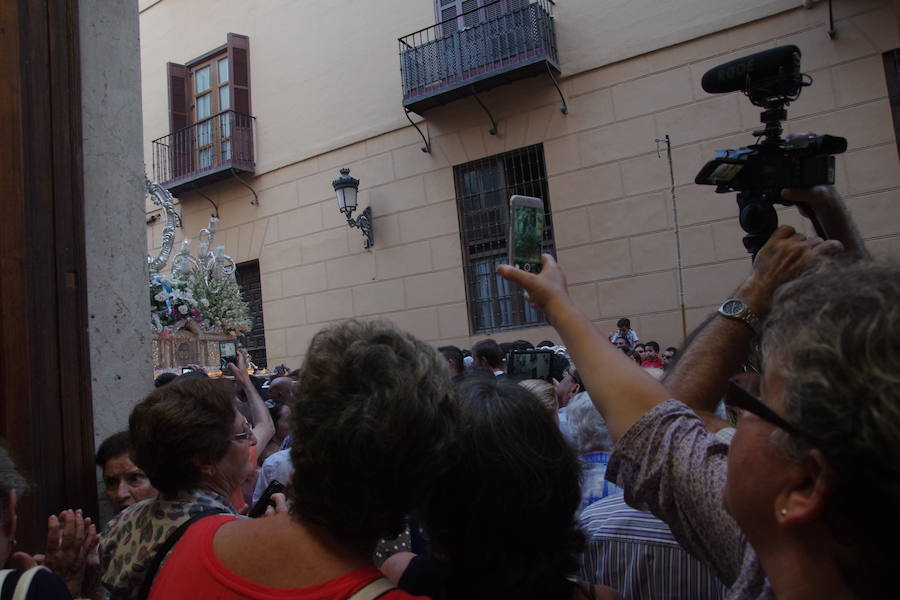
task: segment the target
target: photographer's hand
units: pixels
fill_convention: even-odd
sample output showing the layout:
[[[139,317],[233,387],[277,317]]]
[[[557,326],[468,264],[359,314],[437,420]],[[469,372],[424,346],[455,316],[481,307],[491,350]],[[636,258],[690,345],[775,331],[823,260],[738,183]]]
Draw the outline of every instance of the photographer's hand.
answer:
[[[752,272],[735,292],[734,297],[742,299],[760,318],[764,318],[770,311],[773,297],[779,286],[795,278],[823,258],[844,251],[844,245],[838,240],[822,241],[819,237],[808,238],[803,234],[795,231],[793,227],[782,225],[772,234],[769,240],[757,255]]]
[[[698,411],[713,411],[724,393],[728,378],[739,371],[749,355],[753,332],[745,323],[724,318],[715,313],[691,334],[684,350],[665,376],[663,382],[672,395]],[[794,278],[823,258],[841,251],[843,246],[836,240],[823,241],[817,238],[808,239],[789,226],[781,226],[774,232],[758,254],[751,273],[732,295],[745,302],[760,318],[764,318],[770,311],[774,294],[779,286]]]
[[[547,319],[560,335],[570,355],[578,368],[593,403],[605,418],[613,439],[621,437],[633,423],[655,406],[669,397],[665,388],[610,343],[578,308],[567,293],[565,275],[552,256],[545,254],[542,258],[542,271],[537,275],[506,265],[499,265],[497,272],[506,279],[522,287],[527,293],[529,301],[544,312]]]
[[[784,201],[793,204],[798,204],[801,213],[809,219],[811,210],[818,219],[829,239],[838,241],[842,243],[847,255],[857,260],[871,258],[850,214],[836,190],[831,186],[816,186],[811,188],[794,188],[782,190],[781,196]]]

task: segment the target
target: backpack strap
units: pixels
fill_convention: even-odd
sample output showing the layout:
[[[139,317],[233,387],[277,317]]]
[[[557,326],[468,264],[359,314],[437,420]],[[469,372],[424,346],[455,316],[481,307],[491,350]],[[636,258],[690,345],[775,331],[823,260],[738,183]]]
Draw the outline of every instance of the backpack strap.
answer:
[[[0,571],[0,597],[2,597],[2,593],[4,584],[7,578],[11,574],[15,571],[11,569],[4,569]]]
[[[45,566],[35,566],[23,572],[16,586],[11,600],[27,600],[32,581],[37,574],[41,571],[51,572]]]
[[[389,580],[383,577],[374,580],[349,597],[347,600],[376,600],[391,591],[397,589]]]
[[[139,600],[145,600],[149,597],[149,593],[154,580],[163,561],[170,551],[185,533],[190,525],[203,518],[218,514],[230,514],[221,509],[208,509],[194,515],[182,524],[161,544],[142,581],[138,596]]]

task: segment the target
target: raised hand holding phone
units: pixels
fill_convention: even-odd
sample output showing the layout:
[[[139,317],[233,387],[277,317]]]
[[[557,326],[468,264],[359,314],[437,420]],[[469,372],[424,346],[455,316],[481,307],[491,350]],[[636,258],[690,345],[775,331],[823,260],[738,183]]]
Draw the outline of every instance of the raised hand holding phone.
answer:
[[[541,269],[541,259],[544,224],[544,202],[539,198],[517,195],[513,195],[510,199],[509,234],[508,242],[509,258],[509,264],[518,269],[532,273],[538,273]]]

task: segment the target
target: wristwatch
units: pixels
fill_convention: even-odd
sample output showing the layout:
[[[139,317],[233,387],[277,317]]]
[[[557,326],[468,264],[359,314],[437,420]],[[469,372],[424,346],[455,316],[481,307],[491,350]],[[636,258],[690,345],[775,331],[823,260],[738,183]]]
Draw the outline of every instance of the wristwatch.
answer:
[[[759,327],[760,319],[750,308],[746,303],[736,298],[732,298],[725,301],[718,309],[718,313],[726,318],[743,322],[752,329],[755,334],[759,332]]]

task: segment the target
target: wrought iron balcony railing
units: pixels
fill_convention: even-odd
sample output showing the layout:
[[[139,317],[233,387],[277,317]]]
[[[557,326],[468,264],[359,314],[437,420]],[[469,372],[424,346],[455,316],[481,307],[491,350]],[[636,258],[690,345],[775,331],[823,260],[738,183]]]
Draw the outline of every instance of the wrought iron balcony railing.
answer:
[[[496,1],[399,38],[399,47],[404,107],[418,113],[468,94],[471,90],[482,91],[517,79],[532,76],[551,68],[559,73],[559,65],[552,10],[553,0],[507,2],[515,7],[509,9],[501,0]],[[502,13],[500,7],[508,8]]]
[[[255,167],[253,141],[253,127],[254,117],[228,110],[152,141],[154,179],[173,193],[211,183],[237,172],[254,173]]]

